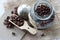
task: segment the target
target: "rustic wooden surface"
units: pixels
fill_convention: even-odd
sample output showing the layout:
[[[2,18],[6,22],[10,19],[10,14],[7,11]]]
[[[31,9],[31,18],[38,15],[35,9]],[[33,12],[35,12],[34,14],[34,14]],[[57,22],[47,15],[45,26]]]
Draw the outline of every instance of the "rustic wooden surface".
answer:
[[[55,14],[56,12],[55,17],[54,23],[52,27],[52,28],[45,30],[38,30],[36,35],[32,35],[28,33],[27,33],[23,36],[22,37],[24,38],[21,39],[20,37],[20,40],[54,40],[56,38],[60,38],[60,23],[59,25],[60,21],[60,3],[59,5],[60,0],[56,1],[58,0],[47,0],[50,1],[52,3],[55,9]],[[6,3],[4,3],[5,7],[4,5],[5,9],[7,9],[7,10],[9,14],[9,10],[13,10],[13,8],[19,5],[26,4],[30,5],[32,8],[33,4],[34,3],[38,0],[10,0]],[[41,34],[45,33],[44,34],[46,35],[42,37]],[[17,39],[13,39],[11,40],[15,40]],[[7,16],[8,16],[8,15],[7,14]],[[24,33],[24,32],[23,31],[23,33]],[[17,38],[17,37],[16,36],[16,38]],[[9,40],[10,40],[10,39],[9,38]]]

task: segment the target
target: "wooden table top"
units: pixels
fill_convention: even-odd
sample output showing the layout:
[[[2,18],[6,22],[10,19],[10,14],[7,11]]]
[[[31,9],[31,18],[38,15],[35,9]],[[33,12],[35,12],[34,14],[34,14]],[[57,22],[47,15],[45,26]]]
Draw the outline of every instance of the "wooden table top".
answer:
[[[20,39],[17,38],[16,36],[16,39],[11,39],[12,40],[15,40],[18,39],[18,40],[54,40],[55,38],[58,38],[59,39],[60,38],[60,24],[59,24],[60,23],[60,4],[59,4],[60,0],[57,1],[57,0],[47,0],[50,1],[54,7],[55,10],[55,20],[54,20],[54,24],[53,24],[52,28],[46,30],[38,30],[36,35],[31,35],[31,34],[29,34],[28,32],[23,32],[19,34],[18,32],[17,35],[20,35],[20,36],[17,36],[20,37]],[[5,9],[8,11],[8,13],[10,12],[8,10],[13,10],[15,6],[15,7],[19,5],[22,5],[22,4],[27,4],[27,5],[30,5],[31,8],[35,2],[38,0],[9,0],[7,3],[4,4]],[[9,37],[13,38],[10,35]],[[42,36],[42,34],[45,34]],[[21,36],[21,34],[23,35]],[[8,16],[9,14],[8,15],[6,14]],[[1,35],[3,32],[2,32]],[[11,32],[8,32],[11,33]],[[7,36],[5,35],[7,37],[8,35]],[[7,13],[7,12],[6,12]],[[5,14],[4,15],[5,15]],[[3,19],[3,18],[2,19]],[[3,28],[2,28],[3,29]],[[10,30],[10,29],[9,29]],[[0,30],[1,31],[1,30]],[[20,36],[21,36],[21,37]],[[14,38],[14,37],[13,37]],[[8,39],[7,40],[8,40]],[[9,40],[10,40],[10,39]]]

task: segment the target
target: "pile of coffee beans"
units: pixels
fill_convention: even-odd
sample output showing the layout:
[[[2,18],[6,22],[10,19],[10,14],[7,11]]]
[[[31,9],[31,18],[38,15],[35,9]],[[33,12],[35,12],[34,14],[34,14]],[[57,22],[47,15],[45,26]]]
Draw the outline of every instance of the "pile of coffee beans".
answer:
[[[24,20],[21,15],[20,17],[17,13],[17,8],[19,7],[15,7],[13,11],[11,12],[12,16],[7,16],[7,17],[4,21],[4,26],[5,24],[7,28],[14,28],[14,25],[8,21],[9,19],[13,22],[19,26],[22,26],[24,24]]]
[[[44,5],[38,5],[35,11],[39,16],[44,17],[49,15],[50,13],[50,8],[48,6]],[[52,15],[50,19],[46,20],[40,20],[39,24],[42,26],[44,26],[49,23],[53,21],[54,19],[54,15]]]
[[[12,17],[11,21],[18,25],[18,26],[22,26],[24,24],[24,20],[19,16],[17,17]]]
[[[24,22],[25,19],[27,21],[29,26],[33,26],[29,23],[28,18],[29,20],[28,15],[28,13],[24,12],[19,16],[17,12],[17,8],[19,7],[15,7],[13,11],[11,11],[12,16],[7,16],[7,17],[4,22],[4,26],[5,24],[7,28],[14,28],[14,25],[8,21],[9,19],[13,22],[19,26],[23,26]]]
[[[7,20],[11,19],[10,18],[8,15],[7,17],[4,21],[4,26],[5,24],[7,28],[13,28],[15,26]]]
[[[11,16],[10,18],[9,16],[5,19],[4,23],[7,27],[8,28],[13,28],[15,26],[7,20],[9,20],[9,19],[13,22],[19,26],[22,26],[24,23],[24,21],[20,16],[16,17],[18,16],[15,17]]]
[[[45,5],[39,5],[41,6],[38,5],[35,11],[38,15],[44,17],[42,16],[47,16],[49,14],[50,10],[51,9],[47,6]]]

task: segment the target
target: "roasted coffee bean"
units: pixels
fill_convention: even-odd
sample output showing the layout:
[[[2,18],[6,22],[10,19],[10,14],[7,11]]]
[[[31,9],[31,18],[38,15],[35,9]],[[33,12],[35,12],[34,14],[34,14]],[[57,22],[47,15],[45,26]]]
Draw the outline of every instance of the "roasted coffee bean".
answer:
[[[17,7],[13,8],[17,10],[19,8]]]
[[[21,18],[22,20],[22,18],[18,16],[16,19],[18,22]]]
[[[43,24],[47,23],[45,22],[47,21],[42,21]]]
[[[40,20],[40,23],[38,23],[42,26],[43,26],[49,23],[53,22],[54,18],[54,15],[52,15],[52,17],[50,19],[46,20]]]
[[[15,7],[13,11],[12,10],[11,14],[15,14],[18,15],[17,10],[18,7]]]
[[[11,19],[9,18],[11,17],[7,16],[7,20]]]
[[[15,26],[12,24],[10,28],[14,28]]]
[[[16,24],[17,23],[16,19],[15,21],[11,21],[14,22]]]
[[[23,26],[24,23],[22,21],[19,25],[19,26]]]
[[[6,28],[10,28],[7,24]]]
[[[43,36],[41,37],[45,36],[44,32],[41,36]]]
[[[8,22],[7,18],[6,20],[5,18],[4,22]]]
[[[46,5],[41,5],[41,8],[45,8],[44,7],[46,8]]]
[[[15,26],[12,24],[6,19],[4,22],[4,26],[5,24],[7,28],[13,28]]]
[[[42,22],[39,24],[42,26],[46,25]]]
[[[12,14],[15,12],[11,11],[11,15]]]
[[[11,32],[13,33],[11,34],[15,36],[16,35],[15,32]]]
[[[14,22],[15,18],[14,16],[13,16],[11,16],[11,20],[13,20]]]
[[[7,19],[6,21],[5,19],[4,24],[8,25],[10,23]]]
[[[15,14],[17,15],[19,14],[15,11],[12,11],[11,14]]]
[[[13,17],[17,17],[17,15],[16,14],[12,14]]]
[[[8,25],[8,19],[5,19],[4,21],[4,25]]]
[[[39,24],[42,26],[45,26],[47,23],[47,21],[45,20],[41,20]]]
[[[17,10],[17,8],[15,8],[15,14],[18,15]]]
[[[21,24],[19,23],[21,22],[17,21],[17,25]]]
[[[22,19],[18,21],[22,22],[25,20]]]
[[[37,7],[41,7],[39,4]]]
[[[8,26],[7,24],[7,28],[11,28],[12,27],[10,23]]]
[[[19,13],[15,12],[16,15],[19,15],[17,14]]]
[[[21,20],[19,19],[21,18],[17,18],[17,21]]]
[[[7,28],[14,28],[14,25],[13,24],[9,24],[8,23]]]
[[[15,19],[18,21],[23,21],[22,17],[19,16]]]

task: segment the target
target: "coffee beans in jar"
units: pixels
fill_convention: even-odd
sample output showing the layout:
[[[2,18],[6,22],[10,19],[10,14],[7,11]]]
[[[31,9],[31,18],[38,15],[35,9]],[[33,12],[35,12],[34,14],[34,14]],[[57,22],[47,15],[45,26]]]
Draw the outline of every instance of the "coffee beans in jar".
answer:
[[[40,20],[39,24],[42,26],[44,26],[54,21],[55,16],[53,14],[50,19],[46,20]]]
[[[47,16],[50,12],[50,8],[48,6],[44,5],[38,5],[35,11],[39,16],[44,17],[42,16]]]

